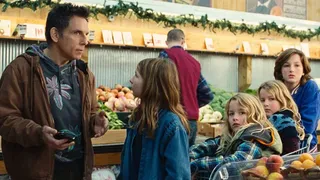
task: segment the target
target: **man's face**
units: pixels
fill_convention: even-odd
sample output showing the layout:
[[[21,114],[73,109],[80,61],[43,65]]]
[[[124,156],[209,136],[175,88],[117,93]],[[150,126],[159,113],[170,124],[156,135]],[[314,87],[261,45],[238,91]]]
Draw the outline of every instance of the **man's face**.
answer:
[[[63,30],[62,35],[63,36],[59,36],[58,40],[57,45],[61,53],[62,53],[61,56],[68,60],[81,59],[83,53],[85,49],[85,47],[88,43],[87,36],[89,32],[88,23],[86,19],[81,17],[75,16],[74,16],[70,18],[69,25],[66,29]]]

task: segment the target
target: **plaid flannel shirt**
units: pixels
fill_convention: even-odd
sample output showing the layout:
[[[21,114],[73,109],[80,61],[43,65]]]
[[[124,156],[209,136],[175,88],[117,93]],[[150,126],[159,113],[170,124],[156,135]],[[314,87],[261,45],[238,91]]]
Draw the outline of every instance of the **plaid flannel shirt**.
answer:
[[[210,172],[217,166],[220,165],[230,162],[245,161],[255,159],[262,157],[262,150],[254,143],[247,141],[242,142],[237,148],[237,150],[232,154],[225,156],[219,155],[221,156],[216,156],[215,154],[217,149],[218,149],[220,142],[220,138],[216,138],[214,139],[210,139],[200,144],[192,146],[190,149],[189,154],[191,159],[194,159],[191,163],[191,173],[194,174],[202,170]]]
[[[214,97],[212,92],[207,82],[204,77],[203,77],[201,73],[200,76],[198,83],[197,90],[197,95],[198,103],[199,107],[202,107],[208,104],[212,101]],[[159,55],[159,58],[169,58],[168,53],[167,55],[166,51],[161,51]],[[173,46],[176,47],[182,48],[183,47],[177,46]]]

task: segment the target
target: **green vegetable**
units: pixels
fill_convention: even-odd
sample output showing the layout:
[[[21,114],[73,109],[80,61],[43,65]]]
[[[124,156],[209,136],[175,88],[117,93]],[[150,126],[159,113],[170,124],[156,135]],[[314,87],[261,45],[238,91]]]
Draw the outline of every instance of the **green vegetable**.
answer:
[[[214,100],[209,104],[212,108],[215,111],[219,111],[224,117],[224,112],[225,106],[228,101],[234,94],[235,93],[225,91],[225,90],[213,87],[212,85],[209,85],[214,95]]]
[[[116,113],[114,112],[106,106],[101,102],[98,102],[99,106],[99,111],[105,111],[107,117],[109,121],[109,129],[122,129],[124,127],[124,123],[120,120],[119,119]]]
[[[212,91],[214,95],[214,97],[213,101],[208,104],[212,107],[213,111],[218,111],[224,116],[225,107],[228,101],[235,93],[231,92],[228,92],[222,89],[216,88],[211,85],[209,85],[211,90]],[[253,89],[248,89],[244,92],[253,95],[257,95],[257,90]]]
[[[252,94],[250,95],[255,95],[256,97],[257,93],[257,90],[255,89],[249,89],[245,90],[245,93]]]

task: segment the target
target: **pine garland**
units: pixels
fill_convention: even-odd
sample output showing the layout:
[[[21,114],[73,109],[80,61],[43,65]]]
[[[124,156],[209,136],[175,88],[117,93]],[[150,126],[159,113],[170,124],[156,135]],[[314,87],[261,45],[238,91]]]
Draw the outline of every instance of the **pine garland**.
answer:
[[[246,33],[252,35],[256,33],[263,32],[269,32],[267,33],[275,32],[286,37],[297,39],[298,38],[302,41],[306,39],[310,40],[315,37],[319,38],[320,32],[320,26],[316,29],[305,31],[298,31],[290,29],[286,29],[286,25],[279,25],[274,22],[263,22],[256,26],[250,25],[245,24],[244,22],[240,24],[231,23],[230,21],[225,19],[212,21],[208,19],[207,14],[203,15],[199,18],[195,18],[193,14],[184,14],[176,16],[170,16],[155,12],[151,9],[147,8],[147,9],[142,8],[137,2],[124,3],[122,0],[119,0],[117,5],[106,5],[102,8],[95,6],[86,6],[90,11],[91,16],[97,18],[97,14],[101,14],[107,17],[112,16],[126,15],[131,11],[138,19],[147,20],[151,20],[159,24],[163,24],[165,28],[166,27],[176,27],[179,25],[183,25],[190,24],[193,26],[198,28],[201,27],[205,29],[209,29],[210,31],[214,32],[218,29],[223,30],[227,30],[231,32],[236,35],[238,33]],[[11,2],[6,0],[0,0],[0,5],[3,5],[2,12],[4,12],[9,8],[28,8],[34,11],[46,7],[53,7],[60,3],[60,0],[56,2],[49,0],[39,0],[33,1],[27,0],[23,0]]]

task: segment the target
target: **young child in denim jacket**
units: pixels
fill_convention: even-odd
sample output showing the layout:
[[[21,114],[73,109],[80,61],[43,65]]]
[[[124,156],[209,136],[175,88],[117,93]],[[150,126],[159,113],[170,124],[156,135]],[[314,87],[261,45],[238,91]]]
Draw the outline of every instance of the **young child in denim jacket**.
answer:
[[[121,170],[120,179],[129,180],[171,179],[180,180],[186,180],[191,179],[188,150],[188,131],[189,133],[188,121],[185,115],[182,105],[180,104],[179,85],[179,80],[175,64],[170,59],[160,59],[159,58],[142,60],[138,65],[135,74],[130,81],[132,85],[133,94],[142,100],[131,116],[121,159]]]
[[[298,150],[300,147],[300,140],[303,140],[305,135],[304,130],[301,125],[300,119],[300,115],[298,111],[298,108],[288,90],[284,84],[280,81],[276,80],[272,80],[264,83],[259,87],[258,92],[259,97],[264,107],[267,116],[270,121],[278,131],[282,141],[283,145],[283,153],[281,154],[286,154]]]
[[[192,146],[189,152],[191,160],[191,172],[193,175],[200,171],[207,171],[209,174],[216,166],[230,162],[245,161],[253,159],[256,159],[273,154],[282,154],[282,143],[279,135],[277,131],[267,119],[262,105],[257,97],[243,93],[239,93],[231,98],[226,104],[225,115],[225,122],[221,137],[206,140],[205,142]]]

